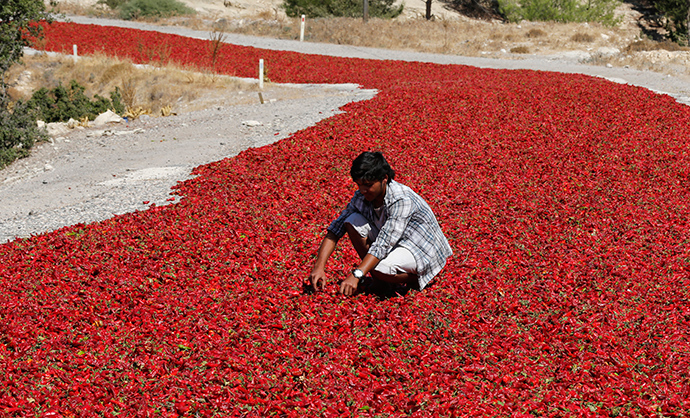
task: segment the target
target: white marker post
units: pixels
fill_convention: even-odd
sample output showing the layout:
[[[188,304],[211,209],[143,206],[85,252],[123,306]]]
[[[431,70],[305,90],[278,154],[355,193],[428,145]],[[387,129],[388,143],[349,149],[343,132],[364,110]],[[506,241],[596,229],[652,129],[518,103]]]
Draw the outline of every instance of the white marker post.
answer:
[[[75,44],[73,44],[73,59],[76,63],[78,56],[77,49],[77,45]]]
[[[300,38],[300,42],[303,42],[304,38],[305,22],[305,14],[301,15],[301,19]]]
[[[259,88],[262,89],[263,89],[264,81],[264,61],[265,60],[261,59],[259,61]]]

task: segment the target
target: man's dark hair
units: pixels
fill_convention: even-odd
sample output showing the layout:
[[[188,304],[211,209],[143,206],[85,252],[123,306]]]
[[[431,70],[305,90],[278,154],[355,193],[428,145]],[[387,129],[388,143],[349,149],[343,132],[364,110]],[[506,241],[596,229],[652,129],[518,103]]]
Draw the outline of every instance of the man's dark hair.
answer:
[[[383,180],[387,175],[387,182],[389,183],[395,177],[395,172],[388,163],[381,152],[363,152],[353,161],[350,173],[353,180],[363,180],[376,181]]]

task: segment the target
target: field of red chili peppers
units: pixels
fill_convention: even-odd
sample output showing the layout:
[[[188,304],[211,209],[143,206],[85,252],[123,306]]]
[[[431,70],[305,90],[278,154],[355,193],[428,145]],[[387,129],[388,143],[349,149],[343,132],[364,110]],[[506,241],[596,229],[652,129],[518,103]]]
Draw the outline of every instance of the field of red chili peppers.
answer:
[[[264,58],[272,82],[353,83],[380,90],[373,100],[347,105],[344,112],[275,144],[195,169],[198,177],[178,185],[181,203],[116,217],[94,225],[78,225],[0,246],[0,415],[5,416],[430,416],[664,416],[684,416],[690,408],[690,227],[689,222],[690,110],[667,96],[586,76],[310,56],[226,45],[214,70],[243,77],[255,77],[258,60]],[[355,191],[348,174],[351,160],[363,150],[383,150],[402,182],[419,192],[431,204],[456,254],[429,289],[387,299],[365,294],[350,298],[336,294],[337,282],[358,261],[352,249],[343,245],[329,265],[329,292],[310,294],[302,289],[324,230]],[[204,41],[133,30],[58,23],[46,28],[46,49],[69,52],[75,43],[82,53],[106,50],[142,63],[163,58],[208,69],[212,64]]]

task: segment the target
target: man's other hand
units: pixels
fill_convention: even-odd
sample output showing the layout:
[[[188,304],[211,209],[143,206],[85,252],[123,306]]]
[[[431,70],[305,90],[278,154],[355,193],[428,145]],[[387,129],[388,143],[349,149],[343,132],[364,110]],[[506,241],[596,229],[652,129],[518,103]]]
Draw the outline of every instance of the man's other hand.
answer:
[[[351,296],[355,294],[357,290],[359,279],[355,278],[351,273],[340,285],[340,293],[347,296]]]

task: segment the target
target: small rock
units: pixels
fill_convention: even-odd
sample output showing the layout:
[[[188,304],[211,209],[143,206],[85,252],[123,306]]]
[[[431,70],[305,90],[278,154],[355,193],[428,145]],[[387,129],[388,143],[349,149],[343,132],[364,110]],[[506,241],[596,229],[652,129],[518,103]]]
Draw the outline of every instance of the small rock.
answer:
[[[48,164],[45,164],[44,167],[44,171],[50,171],[54,169],[52,165]]]
[[[46,129],[49,135],[54,136],[60,136],[69,132],[69,128],[68,128],[66,123],[62,122],[56,122],[52,123],[48,123],[46,127]]]
[[[151,117],[150,115],[141,115],[140,117],[139,115],[139,119],[142,123],[146,123],[150,121]]]
[[[124,120],[118,115],[110,110],[109,110],[99,115],[93,122],[93,125],[98,127],[105,125],[109,123],[120,123]]]
[[[243,121],[242,124],[243,125],[251,127],[260,126],[264,125],[261,122],[253,120],[249,120],[247,121]]]
[[[75,120],[72,118],[70,118],[66,124],[66,125],[69,129],[73,129],[79,126],[79,122]]]

